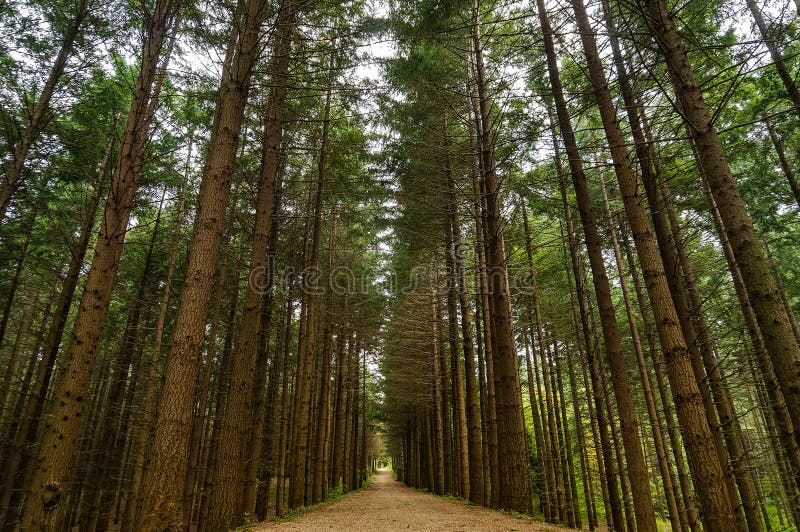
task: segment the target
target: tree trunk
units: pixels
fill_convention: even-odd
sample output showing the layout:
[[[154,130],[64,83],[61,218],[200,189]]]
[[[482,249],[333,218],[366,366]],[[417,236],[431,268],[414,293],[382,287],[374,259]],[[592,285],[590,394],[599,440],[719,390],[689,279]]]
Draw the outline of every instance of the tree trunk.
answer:
[[[473,193],[474,198],[473,209],[475,219],[477,268],[477,285],[480,290],[479,307],[481,311],[480,320],[483,326],[483,345],[485,357],[485,364],[481,364],[480,368],[485,368],[486,394],[485,408],[486,412],[484,423],[486,435],[486,463],[488,471],[488,489],[486,494],[487,504],[493,507],[497,507],[497,502],[499,479],[499,464],[496,415],[496,403],[493,362],[492,327],[490,318],[488,277],[486,257],[486,251],[482,215],[482,200],[483,196],[479,182],[479,174],[473,163],[471,172]],[[470,153],[477,153],[477,169],[481,170],[483,165],[479,150],[473,145],[474,139],[478,137],[480,128],[480,109],[477,94],[473,94],[475,131],[470,136]]]
[[[563,454],[564,469],[566,470],[565,481],[569,489],[566,494],[567,501],[569,505],[568,524],[571,528],[581,529],[582,527],[577,491],[577,487],[574,468],[573,455],[571,437],[567,421],[567,413],[560,359],[558,352],[558,344],[553,340],[553,347],[556,376],[556,388],[557,392],[556,397],[561,415],[561,431],[563,435],[562,456]]]
[[[740,269],[731,249],[730,243],[725,236],[724,226],[715,202],[706,188],[708,196],[715,227],[721,236],[721,243],[729,268],[737,297],[741,306],[753,347],[754,357],[759,367],[763,384],[768,400],[768,404],[772,412],[774,426],[790,466],[791,476],[795,485],[800,491],[800,447],[798,447],[795,433],[797,429],[792,424],[786,404],[775,374],[775,369],[766,351],[762,335],[749,300]],[[800,501],[790,501],[796,507]]]
[[[277,482],[276,491],[275,516],[283,515],[284,501],[286,457],[290,427],[288,427],[290,406],[289,397],[290,397],[289,386],[290,379],[289,364],[291,337],[291,327],[293,312],[292,287],[291,280],[287,291],[285,332],[283,349],[281,401],[278,453],[278,465],[276,477]]]
[[[298,366],[295,390],[295,400],[292,418],[294,424],[290,463],[291,474],[289,492],[289,508],[295,508],[306,504],[306,463],[309,450],[308,446],[309,430],[311,422],[311,385],[315,359],[317,355],[316,336],[318,296],[318,280],[314,273],[318,268],[321,237],[321,224],[326,176],[326,167],[331,100],[331,89],[327,88],[318,167],[318,180],[315,194],[314,219],[310,237],[311,241],[310,257],[307,265],[309,276],[304,275],[303,283],[306,292],[303,302],[306,312],[305,322],[306,328],[298,348]]]
[[[610,368],[614,393],[619,408],[621,431],[625,449],[628,477],[635,503],[636,524],[639,530],[655,530],[655,513],[653,507],[648,475],[644,460],[625,357],[622,347],[608,277],[606,273],[599,234],[584,171],[572,129],[568,112],[562,94],[560,103],[557,95],[556,107],[562,134],[567,151],[579,210],[582,220],[602,326],[608,363]],[[548,62],[552,86],[558,73],[551,39]],[[585,37],[587,29],[579,26],[584,42],[584,46],[591,73],[592,61]],[[572,2],[579,24],[583,7],[579,2]],[[540,1],[540,18],[549,26],[544,6]]]
[[[574,7],[596,100],[609,144],[620,189],[644,276],[658,331],[667,364],[668,372],[698,495],[704,512],[704,521],[707,527],[714,530],[724,530],[735,526],[734,514],[722,485],[725,475],[715,450],[711,431],[693,374],[690,354],[683,335],[653,234],[650,229],[645,210],[637,188],[637,180],[628,159],[626,143],[616,117],[616,113],[591,30],[591,26],[581,0],[573,0]],[[628,455],[628,468],[633,465]],[[640,504],[637,500],[637,518]],[[640,518],[636,523],[641,530]]]
[[[234,528],[242,523],[243,512],[253,515],[255,498],[250,496],[247,508],[242,508],[244,491],[244,465],[250,460],[258,461],[260,457],[252,454],[248,439],[253,407],[253,387],[263,294],[267,251],[274,208],[274,199],[282,138],[284,101],[288,90],[287,80],[294,26],[295,9],[292,1],[282,4],[278,22],[279,35],[275,42],[273,55],[274,61],[263,139],[263,147],[252,244],[249,262],[249,276],[234,354],[229,400],[222,422],[222,437],[217,448],[215,487],[209,502],[209,528],[213,530]]]
[[[263,389],[267,375],[267,366],[270,362],[270,353],[269,344],[272,333],[273,309],[275,305],[275,272],[276,250],[279,222],[278,214],[282,204],[282,177],[280,169],[276,179],[273,213],[267,249],[265,295],[261,310],[256,365],[256,373],[253,389],[252,425],[249,448],[252,455],[262,457],[258,459],[252,459],[248,464],[245,478],[244,513],[257,516],[259,520],[265,520],[269,496],[271,480],[274,474],[274,457],[276,433],[276,414],[278,410],[278,383],[281,372],[280,356],[277,341],[272,353],[266,396]],[[264,482],[258,481],[260,476]]]
[[[104,185],[108,176],[107,167],[115,143],[116,131],[116,119],[113,129],[109,134],[109,140],[102,159],[99,165],[97,176],[94,183],[92,196],[85,208],[84,215],[81,223],[78,241],[72,249],[70,264],[55,308],[53,321],[50,327],[46,341],[43,360],[49,368],[41,380],[42,386],[40,393],[46,393],[65,327],[67,322],[80,275],[91,238],[100,201],[103,197]],[[45,396],[41,395],[34,410],[30,417],[35,421],[40,418],[44,404]],[[27,442],[32,445],[35,436]]]
[[[322,361],[320,376],[320,385],[316,423],[315,457],[313,483],[312,504],[323,501],[327,498],[328,478],[328,460],[330,404],[331,345],[332,339],[334,294],[330,285],[325,288],[326,297],[325,314],[324,318],[326,323],[323,333],[323,344],[321,352]],[[336,209],[334,205],[333,209],[328,248],[328,272],[332,272],[335,266],[336,254]],[[342,350],[344,345],[342,338],[337,338]]]
[[[141,333],[141,322],[146,323],[150,306],[147,300],[153,283],[152,275],[154,258],[154,250],[160,229],[164,202],[167,188],[164,187],[144,260],[142,272],[137,282],[137,290],[131,303],[132,307],[127,319],[117,356],[108,375],[108,390],[105,402],[106,406],[105,418],[99,439],[99,456],[95,459],[97,465],[88,481],[95,490],[101,490],[102,496],[89,498],[97,503],[84,510],[90,515],[94,512],[99,512],[99,522],[107,522],[113,500],[114,484],[121,471],[121,457],[118,449],[124,446],[124,440],[127,429],[121,422],[129,416],[130,405],[124,405],[126,388],[133,388],[139,373],[139,359],[134,357],[146,334]]]
[[[0,318],[0,348],[5,347],[3,342],[14,304],[16,293],[20,285],[21,276],[27,253],[32,237],[38,213],[33,212],[30,219],[27,224],[28,226],[22,245],[18,252],[17,263],[8,291],[5,304],[3,310],[2,318]],[[11,370],[17,365],[10,360],[6,369],[3,375],[3,379],[0,383],[0,406],[5,405]]]
[[[608,229],[612,243],[628,321],[635,353],[649,420],[651,426],[654,445],[668,509],[670,522],[673,532],[678,532],[682,529],[673,486],[670,466],[660,427],[660,423],[647,367],[631,298],[619,243],[605,185],[601,171],[600,178],[600,187],[608,223]],[[634,268],[636,264],[630,263],[629,268]]]
[[[159,315],[156,323],[152,356],[148,369],[147,376],[143,383],[141,406],[142,413],[138,421],[139,425],[134,431],[130,444],[134,457],[132,461],[133,477],[130,483],[130,495],[125,505],[123,524],[128,525],[133,521],[134,501],[139,492],[144,466],[149,458],[149,437],[155,421],[154,417],[160,386],[158,371],[161,359],[161,349],[169,304],[171,298],[179,249],[178,243],[185,218],[185,197],[189,187],[189,167],[192,150],[192,142],[190,142],[184,170],[184,180],[178,200],[178,210],[172,233],[169,264],[161,301],[159,305]]]
[[[208,455],[209,445],[203,446],[207,433],[212,436],[213,431],[218,429],[216,412],[221,411],[218,406],[225,401],[219,394],[227,385],[228,374],[220,360],[216,400],[214,422],[209,418],[210,408],[209,402],[213,403],[211,380],[217,356],[218,333],[226,288],[228,284],[228,269],[230,262],[230,250],[233,237],[235,215],[231,212],[227,218],[225,234],[217,276],[214,300],[206,342],[206,351],[203,365],[204,372],[195,393],[197,400],[196,415],[193,415],[187,463],[186,481],[184,487],[184,512],[186,522],[191,525],[198,500],[202,494],[203,482],[209,475],[215,473],[206,465],[204,474],[199,474],[201,464]],[[241,179],[238,178],[234,187],[232,205],[237,206]],[[238,302],[238,291],[239,267],[236,266],[234,278],[237,284],[232,288]],[[155,420],[151,418],[148,422],[151,431]],[[232,326],[231,310],[229,310],[229,325]],[[158,362],[154,355],[154,366]],[[221,386],[223,379],[226,384]]]
[[[451,392],[453,408],[453,424],[456,473],[456,494],[463,498],[470,499],[470,467],[468,449],[468,430],[466,416],[466,411],[462,361],[460,355],[458,333],[458,322],[456,298],[456,275],[453,245],[452,215],[451,211],[455,206],[451,204],[449,189],[451,178],[449,158],[446,153],[447,193],[447,198],[445,212],[445,258],[447,274],[446,280],[447,289],[448,339],[450,358],[451,382]],[[447,140],[445,140],[445,149],[447,149]]]
[[[217,459],[219,455],[217,450],[223,435],[223,421],[230,398],[233,364],[233,350],[234,338],[237,327],[237,313],[240,300],[241,286],[241,273],[245,249],[241,247],[238,256],[229,260],[233,266],[231,278],[230,294],[227,303],[227,309],[225,323],[226,330],[218,363],[216,385],[211,389],[201,390],[197,393],[206,393],[216,398],[213,410],[213,417],[208,424],[209,428],[205,437],[206,441],[202,452],[200,462],[206,464],[200,483],[202,487],[199,503],[198,518],[201,531],[207,530],[208,516],[210,509],[210,498],[217,485]],[[220,285],[224,290],[225,284],[217,285],[219,290]]]
[[[676,499],[679,504],[682,528],[686,530],[699,530],[699,524],[696,510],[694,504],[694,490],[691,484],[684,460],[680,437],[677,429],[665,380],[663,360],[659,357],[654,336],[652,319],[648,310],[641,279],[636,267],[629,267],[636,294],[638,305],[642,314],[651,362],[653,366],[662,409],[667,427],[667,433],[675,460],[675,465],[682,498],[678,498],[677,490],[678,486],[673,485],[676,490]],[[633,256],[628,241],[624,238],[623,243],[629,265],[634,263]]]
[[[553,145],[555,153],[554,159],[559,181],[559,185],[568,234],[573,276],[575,281],[587,359],[587,364],[590,374],[592,398],[594,405],[598,433],[603,460],[598,460],[604,471],[604,501],[607,505],[606,516],[609,526],[620,531],[626,530],[617,484],[617,475],[614,465],[612,444],[608,424],[612,412],[606,412],[603,387],[600,377],[600,361],[597,351],[588,297],[582,273],[582,262],[579,256],[577,238],[573,225],[571,210],[567,193],[566,175],[563,171],[554,118],[548,105],[548,112]],[[582,164],[575,140],[557,67],[552,29],[543,3],[539,0],[537,6],[545,45],[550,83],[559,116],[559,124],[565,143],[571,171],[583,174]]]

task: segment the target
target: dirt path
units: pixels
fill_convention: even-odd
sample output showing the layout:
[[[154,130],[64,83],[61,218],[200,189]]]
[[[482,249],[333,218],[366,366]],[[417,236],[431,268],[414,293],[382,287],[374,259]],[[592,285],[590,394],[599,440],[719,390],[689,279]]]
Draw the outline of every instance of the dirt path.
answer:
[[[411,489],[393,479],[390,471],[380,470],[372,479],[369,487],[342,500],[311,511],[285,523],[275,523],[258,526],[254,530],[349,530],[353,531],[422,530],[504,530],[553,532],[565,529],[515,518],[502,513],[468,505],[460,501],[448,500]]]

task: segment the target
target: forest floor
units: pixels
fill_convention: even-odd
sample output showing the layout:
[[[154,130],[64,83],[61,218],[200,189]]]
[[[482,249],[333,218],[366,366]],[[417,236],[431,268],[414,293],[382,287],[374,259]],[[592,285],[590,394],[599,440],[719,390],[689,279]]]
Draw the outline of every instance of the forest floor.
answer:
[[[380,470],[372,478],[369,486],[339,501],[313,509],[287,522],[261,524],[248,530],[353,530],[469,530],[558,532],[566,529],[518,518],[501,512],[470,505],[460,500],[442,498],[413,489],[393,479],[389,470]]]

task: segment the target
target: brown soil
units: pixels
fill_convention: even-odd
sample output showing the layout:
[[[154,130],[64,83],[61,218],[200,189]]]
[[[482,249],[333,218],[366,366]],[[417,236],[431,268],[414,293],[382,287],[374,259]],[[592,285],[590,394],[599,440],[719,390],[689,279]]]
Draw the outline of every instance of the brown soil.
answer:
[[[361,531],[415,530],[456,530],[523,531],[556,532],[564,529],[513,517],[503,513],[469,505],[463,501],[445,499],[414,490],[393,479],[390,471],[380,470],[371,480],[370,486],[339,501],[312,510],[290,521],[282,523],[267,523],[257,526],[254,530],[338,530]]]

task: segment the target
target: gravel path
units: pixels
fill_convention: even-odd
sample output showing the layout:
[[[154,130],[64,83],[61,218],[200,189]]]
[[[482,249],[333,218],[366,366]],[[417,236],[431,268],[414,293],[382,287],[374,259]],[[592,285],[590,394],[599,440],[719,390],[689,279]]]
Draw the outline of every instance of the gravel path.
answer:
[[[557,532],[565,529],[516,518],[502,513],[468,505],[460,501],[443,499],[412,489],[393,479],[390,471],[380,470],[371,480],[370,486],[340,501],[319,507],[288,522],[263,524],[254,530],[338,530],[361,531],[416,530],[459,530],[522,531]]]

